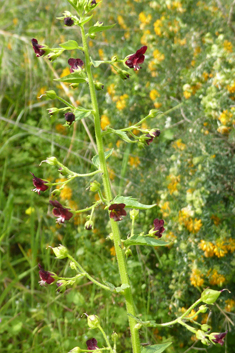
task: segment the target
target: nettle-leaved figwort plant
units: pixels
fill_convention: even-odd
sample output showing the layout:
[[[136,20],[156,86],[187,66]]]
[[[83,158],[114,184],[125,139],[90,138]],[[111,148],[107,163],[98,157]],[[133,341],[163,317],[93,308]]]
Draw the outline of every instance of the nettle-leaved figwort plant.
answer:
[[[44,162],[56,167],[64,177],[63,181],[54,183],[38,178],[33,174],[34,191],[41,193],[54,186],[58,186],[52,193],[50,203],[53,207],[52,212],[58,223],[66,222],[79,213],[85,212],[89,214],[84,227],[89,230],[93,228],[93,215],[95,210],[100,204],[104,204],[104,212],[108,212],[112,231],[111,239],[114,244],[120,275],[121,285],[116,287],[109,283],[101,283],[91,276],[63,245],[52,248],[57,259],[70,259],[70,266],[77,274],[71,278],[58,277],[55,273],[46,270],[39,264],[40,285],[57,285],[57,290],[61,293],[74,284],[82,277],[86,277],[96,285],[108,291],[118,293],[125,298],[127,315],[128,315],[133,353],[140,353],[141,347],[139,333],[142,327],[165,327],[179,324],[195,334],[197,338],[205,345],[218,344],[223,345],[227,332],[221,333],[210,333],[211,327],[205,323],[201,325],[193,320],[193,316],[188,317],[189,313],[195,308],[199,306],[195,316],[208,310],[207,304],[213,304],[222,292],[209,289],[204,290],[200,298],[192,305],[181,316],[170,322],[159,324],[152,321],[141,321],[136,312],[130,279],[128,275],[126,258],[131,251],[130,247],[135,245],[148,246],[165,246],[170,244],[160,239],[164,230],[164,220],[154,219],[152,228],[148,234],[135,234],[135,222],[138,216],[139,209],[146,210],[156,205],[145,205],[130,197],[118,195],[114,197],[112,193],[106,159],[111,158],[112,150],[104,153],[103,135],[115,134],[127,143],[136,143],[140,146],[148,148],[149,144],[161,134],[157,128],[152,130],[145,130],[141,128],[142,123],[148,119],[154,119],[159,113],[154,109],[150,111],[148,115],[133,125],[117,130],[108,127],[104,132],[101,128],[98,104],[95,91],[104,89],[103,84],[94,80],[92,70],[102,64],[111,65],[116,72],[124,79],[128,79],[131,75],[131,71],[138,71],[144,62],[147,46],[143,46],[133,54],[129,54],[123,59],[114,56],[108,61],[95,61],[90,57],[87,42],[88,38],[94,39],[97,33],[112,28],[113,25],[104,26],[102,22],[97,22],[88,28],[84,28],[93,18],[92,12],[101,2],[97,3],[96,0],[67,0],[76,11],[77,16],[67,11],[59,19],[64,21],[65,26],[78,26],[81,32],[82,43],[78,43],[74,40],[70,40],[64,43],[60,44],[60,48],[50,48],[46,45],[40,45],[36,39],[32,39],[32,45],[37,57],[43,56],[54,62],[65,50],[78,50],[80,58],[69,58],[68,63],[70,70],[70,74],[55,81],[67,82],[75,89],[82,83],[89,84],[91,107],[76,107],[58,96],[56,92],[52,90],[44,94],[49,99],[58,99],[65,106],[59,109],[55,108],[49,109],[49,115],[58,112],[63,112],[66,125],[71,126],[74,122],[93,115],[96,141],[98,153],[91,159],[96,170],[86,174],[77,174],[58,161],[56,157],[49,157]],[[65,186],[75,178],[89,178],[97,174],[101,174],[102,184],[97,181],[90,182],[90,190],[99,194],[100,199],[90,206],[84,209],[75,211],[60,204],[55,198]],[[112,353],[116,352],[117,333],[112,334],[113,345],[110,341],[101,325],[98,317],[93,314],[87,316],[88,326],[92,329],[97,329],[101,331],[106,343],[106,347],[100,348],[95,338],[90,339],[86,342],[87,350],[76,347],[71,352],[102,350],[108,350]],[[127,214],[127,209],[130,209],[131,227],[130,236],[121,238],[118,224]],[[163,344],[143,347],[142,352],[163,352],[172,342],[167,342]],[[143,135],[137,136],[132,133],[133,129],[139,130]],[[179,105],[172,109],[176,109]]]

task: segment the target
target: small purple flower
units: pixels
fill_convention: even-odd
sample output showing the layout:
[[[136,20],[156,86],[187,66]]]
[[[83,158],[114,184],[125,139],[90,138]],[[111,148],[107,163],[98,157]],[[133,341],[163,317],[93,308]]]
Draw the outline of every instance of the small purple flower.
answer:
[[[53,273],[43,270],[42,266],[39,263],[38,266],[40,270],[39,269],[39,274],[41,281],[39,281],[39,283],[41,286],[45,286],[46,284],[50,284],[54,282],[56,280],[51,276],[55,275]]]
[[[33,48],[37,57],[43,56],[45,53],[45,51],[40,48],[44,48],[44,46],[40,45],[39,45],[37,40],[33,38],[31,41],[33,46]]]
[[[116,221],[121,221],[123,217],[127,215],[126,211],[124,210],[125,206],[126,205],[122,203],[120,204],[113,204],[109,207],[110,213],[110,218],[113,218],[115,222]]]
[[[86,342],[88,350],[95,350],[100,348],[97,346],[97,340],[94,338],[87,340]]]
[[[214,339],[211,340],[215,343],[221,344],[219,345],[223,346],[224,342],[224,338],[227,334],[228,331],[225,331],[227,332],[217,334],[216,336],[214,333]]]
[[[83,66],[84,64],[84,63],[81,59],[77,58],[78,59],[71,58],[68,60],[68,64],[71,66],[70,71],[71,73],[75,71],[73,70],[77,70],[78,68]]]
[[[154,222],[154,231],[156,231],[155,236],[158,236],[156,237],[161,238],[162,236],[162,234],[165,230],[164,226],[163,228],[164,222],[164,220],[155,219]]]
[[[96,3],[97,5],[96,0],[92,0],[91,3],[91,5],[96,5]]]
[[[154,138],[159,136],[160,134],[160,130],[157,130],[153,131],[145,136],[149,138],[146,140],[146,142],[148,145],[152,142]]]
[[[71,17],[67,17],[65,18],[64,19],[64,24],[67,26],[73,26],[74,22]]]
[[[54,207],[52,213],[53,211],[53,215],[57,218],[57,223],[65,223],[63,222],[69,220],[73,217],[73,213],[69,211],[71,210],[63,207],[59,202],[55,200],[55,201],[50,200],[51,205]]]
[[[33,184],[35,187],[36,188],[31,191],[39,192],[38,193],[40,196],[40,191],[42,191],[42,192],[47,190],[48,188],[48,186],[44,184],[48,183],[48,182],[36,177],[35,176],[34,174],[30,172],[31,175],[33,175]]]
[[[75,120],[75,115],[71,112],[69,112],[65,114],[65,119],[68,123],[68,125],[71,125]]]
[[[125,63],[129,68],[134,68],[134,71],[136,71],[140,69],[141,67],[138,65],[143,63],[145,58],[144,53],[146,52],[147,48],[147,46],[142,46],[138,51],[137,49],[136,53],[129,56]]]

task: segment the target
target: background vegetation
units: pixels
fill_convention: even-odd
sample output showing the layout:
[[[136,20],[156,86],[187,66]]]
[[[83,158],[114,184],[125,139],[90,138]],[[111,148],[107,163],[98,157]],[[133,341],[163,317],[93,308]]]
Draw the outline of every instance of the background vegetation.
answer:
[[[138,223],[139,231],[149,231],[154,218],[164,218],[166,226],[165,238],[175,243],[169,248],[152,248],[136,247],[128,261],[137,309],[144,320],[169,321],[192,304],[207,286],[216,289],[228,288],[232,293],[225,292],[209,314],[199,316],[196,320],[212,323],[214,331],[223,332],[229,330],[225,347],[207,347],[206,351],[232,353],[234,344],[235,276],[234,200],[235,150],[235,49],[234,45],[235,21],[235,9],[232,1],[196,1],[190,0],[120,1],[103,0],[103,4],[96,11],[96,18],[107,24],[117,23],[115,27],[90,41],[91,56],[95,59],[110,58],[115,54],[122,58],[133,53],[143,45],[148,45],[146,59],[140,71],[132,74],[130,79],[124,81],[104,64],[95,70],[96,79],[104,84],[104,90],[98,92],[102,127],[121,128],[142,118],[154,107],[161,113],[184,101],[184,105],[166,116],[149,121],[148,128],[159,128],[162,135],[147,148],[141,149],[109,136],[106,142],[107,149],[114,147],[116,151],[109,160],[109,170],[114,192],[139,197],[144,204],[157,203],[158,207],[145,212],[141,211]],[[85,348],[85,340],[94,336],[94,332],[89,332],[83,312],[99,315],[108,335],[115,331],[119,334],[118,352],[130,352],[126,317],[122,298],[104,292],[82,279],[80,285],[62,294],[56,293],[54,287],[39,287],[37,262],[46,269],[68,277],[72,272],[68,263],[65,267],[64,260],[56,261],[50,250],[46,250],[48,245],[65,244],[89,272],[100,279],[119,285],[119,278],[113,245],[108,236],[110,230],[102,209],[95,215],[95,229],[91,231],[84,230],[85,217],[81,216],[63,226],[56,225],[49,206],[48,191],[39,196],[31,191],[33,187],[30,172],[43,179],[54,180],[61,178],[57,171],[44,164],[39,168],[39,162],[53,155],[75,172],[89,172],[91,156],[95,155],[93,125],[92,120],[86,119],[86,132],[82,124],[77,124],[76,128],[64,128],[64,115],[50,116],[46,110],[58,103],[37,98],[48,89],[53,89],[65,97],[85,106],[89,104],[88,86],[84,85],[75,90],[65,85],[58,85],[53,79],[68,73],[68,52],[52,63],[42,58],[36,58],[30,40],[35,38],[51,47],[70,39],[80,40],[77,28],[64,27],[62,22],[55,19],[66,9],[74,12],[66,1],[1,1],[0,55],[1,59],[0,156],[0,216],[1,220],[0,247],[1,274],[0,285],[0,348],[1,352],[67,352],[76,345]],[[144,329],[141,334],[142,343],[160,343],[171,337],[174,343],[167,352],[188,352],[190,347],[202,347],[188,331],[175,327],[162,330]],[[96,196],[88,191],[86,181],[79,179],[64,189],[58,200],[74,209],[85,208]],[[130,223],[127,216],[121,223],[122,233],[128,235]],[[95,335],[101,347],[103,338]]]

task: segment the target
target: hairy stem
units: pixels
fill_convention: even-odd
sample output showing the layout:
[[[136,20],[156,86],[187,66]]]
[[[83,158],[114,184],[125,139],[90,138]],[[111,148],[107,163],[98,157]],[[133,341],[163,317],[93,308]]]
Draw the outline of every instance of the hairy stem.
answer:
[[[96,96],[95,88],[92,74],[91,70],[91,66],[85,32],[82,25],[81,30],[83,45],[85,56],[85,62],[88,79],[93,111],[94,118],[95,132],[97,145],[100,164],[100,168],[103,174],[102,175],[103,183],[105,192],[105,196],[108,201],[111,201],[113,197],[112,194],[110,181],[108,172],[107,165],[105,158],[100,120],[98,104]],[[119,270],[120,275],[122,284],[126,284],[129,286],[125,289],[124,294],[127,308],[127,312],[136,317],[130,282],[128,277],[127,270],[127,265],[125,255],[122,248],[121,239],[118,224],[112,219],[110,219],[111,226],[113,235],[114,243],[118,264]],[[135,326],[136,322],[133,317],[128,316],[131,334],[133,353],[140,353],[140,343],[138,330],[135,330]]]

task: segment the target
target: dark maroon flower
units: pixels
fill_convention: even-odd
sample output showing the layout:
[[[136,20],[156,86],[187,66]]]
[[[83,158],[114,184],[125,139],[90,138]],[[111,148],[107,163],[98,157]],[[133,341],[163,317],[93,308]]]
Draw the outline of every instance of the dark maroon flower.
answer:
[[[33,175],[33,183],[35,187],[36,188],[31,191],[39,192],[38,193],[40,196],[40,191],[42,191],[42,192],[47,190],[48,188],[48,186],[44,184],[48,183],[47,181],[43,181],[42,179],[35,177],[35,175],[34,174],[30,172],[31,175]]]
[[[224,338],[227,334],[228,331],[225,331],[227,332],[216,334],[218,335],[214,335],[214,339],[211,340],[215,343],[221,344],[219,345],[223,346],[224,342]]]
[[[71,125],[73,121],[74,123],[75,119],[75,115],[71,112],[69,112],[65,114],[65,119],[68,123],[68,125]]]
[[[50,284],[54,282],[56,280],[51,276],[55,275],[53,273],[43,270],[42,266],[39,263],[38,266],[40,270],[39,269],[39,274],[41,281],[39,281],[39,283],[41,286],[45,286],[46,284]]]
[[[87,340],[86,342],[88,350],[95,350],[100,348],[97,346],[97,340],[94,338]]]
[[[44,46],[40,45],[39,45],[37,40],[33,38],[31,41],[32,42],[33,48],[35,52],[37,57],[43,56],[45,53],[45,51],[40,48],[44,48]]]
[[[77,58],[79,59],[70,58],[68,61],[68,64],[71,66],[70,71],[71,73],[75,71],[73,70],[77,70],[78,68],[83,66],[84,64],[84,63],[81,59]]]
[[[69,220],[71,217],[72,219],[73,213],[69,211],[71,210],[63,207],[59,202],[55,200],[55,201],[50,200],[51,205],[54,207],[52,212],[57,219],[57,223],[64,223],[65,219],[66,221]]]
[[[143,46],[138,50],[137,49],[136,53],[129,56],[125,63],[129,68],[134,68],[135,71],[140,69],[141,67],[138,65],[143,63],[145,58],[144,54],[146,51],[147,50],[147,46]]]
[[[157,233],[153,234],[159,238],[163,237],[162,236],[162,234],[165,230],[164,226],[163,228],[164,222],[164,220],[155,219],[154,222],[154,231],[157,231],[155,232]]]
[[[71,26],[75,23],[74,22],[71,17],[68,17],[64,18],[64,24],[67,26]]]
[[[125,210],[124,211],[125,206],[126,205],[122,203],[120,204],[113,204],[109,207],[110,213],[110,218],[113,218],[115,222],[116,221],[120,221],[122,220],[122,216],[126,216],[127,214]]]
[[[96,5],[96,3],[97,5],[96,0],[92,0],[91,3],[91,5]]]
[[[148,137],[148,139],[146,141],[146,142],[148,145],[152,142],[154,138],[159,136],[160,134],[160,130],[156,130],[146,135],[146,137]]]

